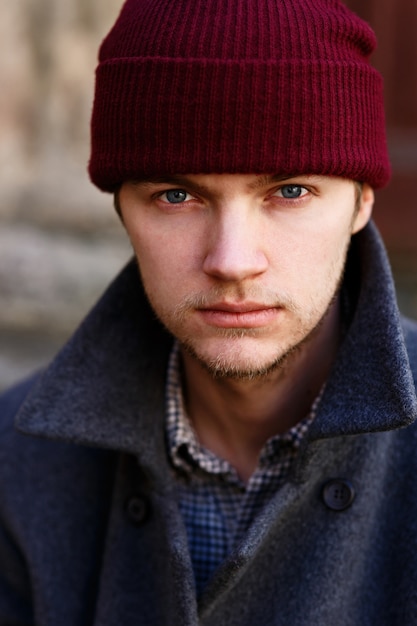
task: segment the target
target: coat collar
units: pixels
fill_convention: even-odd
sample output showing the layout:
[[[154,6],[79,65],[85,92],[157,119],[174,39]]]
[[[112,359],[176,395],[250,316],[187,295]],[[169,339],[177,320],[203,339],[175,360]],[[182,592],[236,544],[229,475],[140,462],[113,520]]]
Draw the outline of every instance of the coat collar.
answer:
[[[16,423],[19,430],[29,434],[86,445],[140,454],[146,464],[147,457],[151,466],[153,458],[165,449],[163,423],[165,407],[164,391],[167,359],[172,343],[171,338],[156,319],[148,304],[142,287],[136,262],[132,260],[111,285],[66,345],[43,373],[19,412]]]
[[[132,261],[117,278],[68,343],[42,375],[17,416],[17,427],[24,433],[139,454],[142,462],[155,466],[155,459],[165,457],[164,427],[166,365],[172,341],[151,311],[142,287],[136,263]],[[354,316],[327,384],[317,417],[310,431],[311,439],[387,430],[409,425],[417,416],[417,402],[413,380],[405,346],[392,278],[384,249],[375,228],[372,224],[353,239],[345,282],[359,286]]]
[[[413,369],[409,360],[391,271],[383,243],[374,224],[370,223],[365,229],[353,238],[348,260],[345,278],[345,288],[356,291],[354,313],[349,328],[339,352],[325,389],[318,418],[310,429],[310,438],[322,438],[340,435],[349,435],[390,430],[410,425],[417,417],[417,406],[416,389],[412,370],[417,381],[417,363],[414,358]],[[413,343],[417,343],[416,328]]]

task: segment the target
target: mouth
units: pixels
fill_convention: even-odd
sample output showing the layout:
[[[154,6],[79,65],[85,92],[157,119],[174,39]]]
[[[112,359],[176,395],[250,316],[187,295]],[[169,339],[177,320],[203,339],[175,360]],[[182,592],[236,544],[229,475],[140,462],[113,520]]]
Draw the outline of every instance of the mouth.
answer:
[[[203,308],[197,309],[198,313],[208,325],[214,326],[220,328],[241,328],[239,329],[259,328],[271,324],[279,314],[280,308],[275,306],[250,302],[240,303],[228,303],[224,302],[213,304]]]

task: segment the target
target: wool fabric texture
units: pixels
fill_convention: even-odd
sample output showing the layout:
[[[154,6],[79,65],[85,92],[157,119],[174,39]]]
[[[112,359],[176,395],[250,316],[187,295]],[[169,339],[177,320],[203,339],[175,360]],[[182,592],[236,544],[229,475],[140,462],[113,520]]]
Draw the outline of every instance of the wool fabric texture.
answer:
[[[125,180],[176,174],[221,173],[321,174],[340,176],[369,183],[376,189],[388,183],[390,168],[386,149],[382,77],[368,62],[376,43],[372,28],[337,0],[127,0],[116,22],[100,47],[92,121],[92,141],[89,171],[92,181],[103,191],[113,191]]]

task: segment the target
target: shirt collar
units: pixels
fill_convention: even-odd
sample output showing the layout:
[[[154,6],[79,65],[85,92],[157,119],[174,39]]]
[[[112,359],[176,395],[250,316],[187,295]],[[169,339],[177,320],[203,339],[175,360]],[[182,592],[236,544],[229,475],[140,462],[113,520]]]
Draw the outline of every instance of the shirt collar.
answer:
[[[180,352],[178,342],[174,342],[168,364],[166,391],[166,433],[170,458],[174,466],[189,473],[197,466],[208,473],[217,474],[226,474],[230,472],[230,465],[225,461],[219,458],[200,444],[196,433],[190,421],[185,409],[182,390]]]
[[[166,434],[170,459],[174,466],[188,473],[193,472],[196,466],[208,473],[229,475],[235,473],[234,468],[226,461],[220,458],[200,444],[196,433],[185,409],[182,390],[180,350],[178,342],[175,342],[172,348],[168,364],[166,391]],[[280,453],[283,447],[298,449],[316,415],[323,389],[315,400],[307,416],[293,427],[284,433],[271,437],[265,444],[260,454],[259,463],[264,468],[269,468],[280,462]]]

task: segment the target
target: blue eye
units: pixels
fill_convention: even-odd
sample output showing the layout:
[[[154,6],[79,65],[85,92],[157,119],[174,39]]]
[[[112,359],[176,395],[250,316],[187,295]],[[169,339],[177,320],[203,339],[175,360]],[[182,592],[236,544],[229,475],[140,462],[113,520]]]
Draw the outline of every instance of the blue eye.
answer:
[[[163,195],[162,197],[165,196],[167,202],[172,204],[176,204],[181,203],[186,201],[188,194],[187,192],[181,189],[171,189],[173,190],[166,191]]]
[[[287,199],[295,199],[299,198],[303,196],[307,193],[307,189],[301,185],[289,184],[290,185],[285,185],[281,187],[278,193],[283,197]]]

